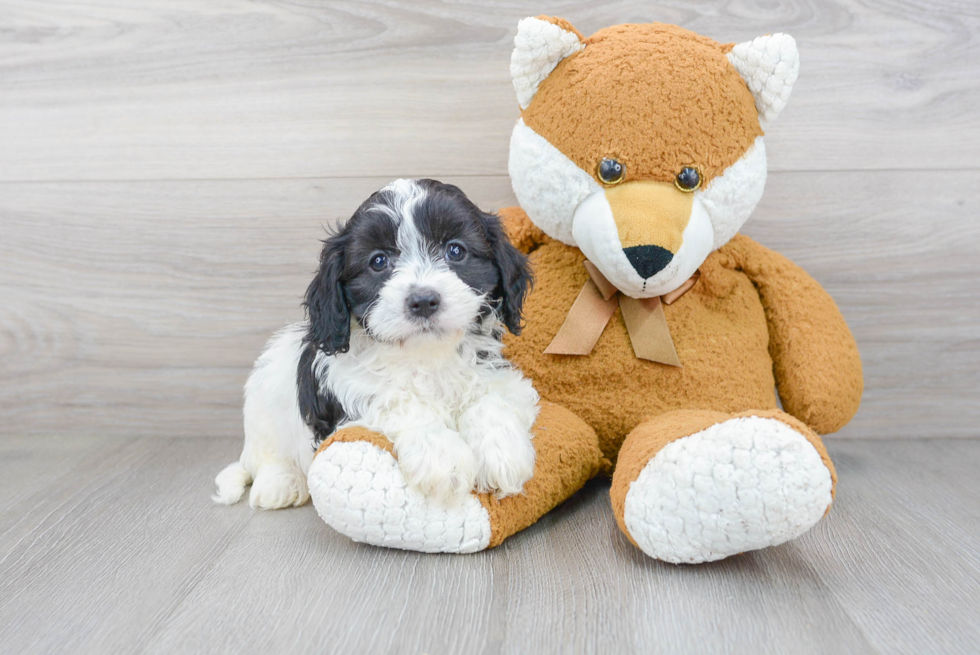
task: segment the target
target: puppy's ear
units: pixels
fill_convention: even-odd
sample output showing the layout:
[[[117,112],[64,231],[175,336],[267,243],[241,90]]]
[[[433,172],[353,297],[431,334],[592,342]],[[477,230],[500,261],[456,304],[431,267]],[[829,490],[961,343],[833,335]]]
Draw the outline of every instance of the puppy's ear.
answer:
[[[500,319],[511,333],[518,335],[522,328],[522,310],[525,299],[533,283],[533,275],[527,257],[512,245],[504,231],[499,216],[492,214],[483,214],[484,223],[496,266],[501,280],[493,294],[493,298],[497,303],[497,311]]]
[[[326,240],[320,254],[320,265],[319,270],[307,289],[304,304],[309,320],[309,328],[305,338],[305,342],[312,343],[329,355],[348,351],[350,338],[350,313],[344,294],[341,278],[345,262],[345,250],[348,239],[342,231]]]

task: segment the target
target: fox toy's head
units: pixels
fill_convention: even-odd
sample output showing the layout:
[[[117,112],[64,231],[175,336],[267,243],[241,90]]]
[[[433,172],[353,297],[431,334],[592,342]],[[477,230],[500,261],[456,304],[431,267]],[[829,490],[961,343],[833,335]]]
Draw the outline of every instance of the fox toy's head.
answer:
[[[638,299],[666,294],[683,284],[711,253],[733,237],[761,199],[767,168],[762,128],[784,108],[798,73],[799,57],[793,38],[779,33],[735,45],[724,45],[675,26],[662,24],[620,25],[601,30],[587,40],[564,19],[541,17],[521,20],[510,67],[522,113],[511,139],[509,171],[518,201],[534,223],[551,237],[579,249],[621,292]]]

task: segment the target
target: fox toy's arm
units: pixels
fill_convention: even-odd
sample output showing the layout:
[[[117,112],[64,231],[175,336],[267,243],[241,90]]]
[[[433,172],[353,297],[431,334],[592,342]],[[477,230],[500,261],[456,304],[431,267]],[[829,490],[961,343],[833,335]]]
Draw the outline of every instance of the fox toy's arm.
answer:
[[[524,254],[528,254],[538,246],[547,242],[549,238],[536,226],[532,222],[525,212],[518,206],[504,207],[498,211],[504,230],[513,245]]]
[[[857,412],[863,389],[862,367],[856,343],[833,299],[810,275],[783,256],[762,246],[745,236],[737,235],[728,245],[740,268],[751,280],[759,293],[766,315],[770,337],[769,348],[780,398],[784,409],[822,435],[842,428]]]

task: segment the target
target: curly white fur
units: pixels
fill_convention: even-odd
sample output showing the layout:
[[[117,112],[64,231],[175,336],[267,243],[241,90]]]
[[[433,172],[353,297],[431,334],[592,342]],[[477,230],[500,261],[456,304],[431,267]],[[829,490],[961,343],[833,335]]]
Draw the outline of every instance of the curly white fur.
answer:
[[[221,504],[232,504],[241,499],[248,484],[252,484],[248,502],[253,508],[271,509],[304,504],[309,497],[305,477],[313,456],[313,435],[300,414],[296,383],[296,374],[306,324],[295,324],[282,329],[273,336],[255,364],[245,386],[244,419],[245,444],[240,459],[226,467],[216,478],[217,492],[213,499]]]
[[[482,332],[461,332],[448,339],[420,336],[408,347],[379,342],[355,325],[349,352],[330,356],[320,353],[314,363],[321,383],[335,395],[352,419],[338,427],[362,426],[385,435],[394,445],[405,479],[425,494],[449,503],[473,490],[494,491],[501,497],[519,493],[533,472],[535,457],[530,432],[538,412],[538,396],[529,380],[499,357],[501,346],[490,323]],[[216,501],[227,505],[238,501],[251,481],[250,505],[256,508],[268,509],[304,504],[309,496],[305,479],[314,455],[312,432],[300,415],[296,393],[296,373],[307,325],[299,322],[276,333],[259,359],[245,387],[245,445],[240,459],[218,474]]]
[[[454,339],[418,338],[410,348],[395,347],[375,340],[357,327],[352,334],[350,352],[329,357],[321,355],[316,362],[327,386],[354,419],[347,425],[359,425],[386,435],[394,445],[398,460],[409,482],[427,494],[447,499],[476,489],[496,489],[504,495],[518,493],[533,471],[534,457],[530,431],[537,414],[538,395],[526,378],[500,358],[501,344],[488,326],[483,333],[463,332]]]

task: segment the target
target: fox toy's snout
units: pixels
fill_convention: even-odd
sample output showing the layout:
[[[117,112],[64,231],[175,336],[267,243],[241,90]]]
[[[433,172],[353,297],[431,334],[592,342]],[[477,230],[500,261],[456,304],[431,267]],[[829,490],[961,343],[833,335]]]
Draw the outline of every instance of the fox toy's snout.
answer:
[[[636,272],[645,280],[665,269],[683,244],[683,234],[690,221],[693,202],[693,195],[677,190],[673,184],[651,181],[636,181],[605,189],[604,194],[612,215],[624,254]]]
[[[710,219],[695,194],[680,192],[673,183],[640,180],[597,190],[584,200],[574,211],[572,230],[575,240],[583,251],[619,289],[635,297],[650,297],[672,291],[691,276],[713,245],[714,235]]]

